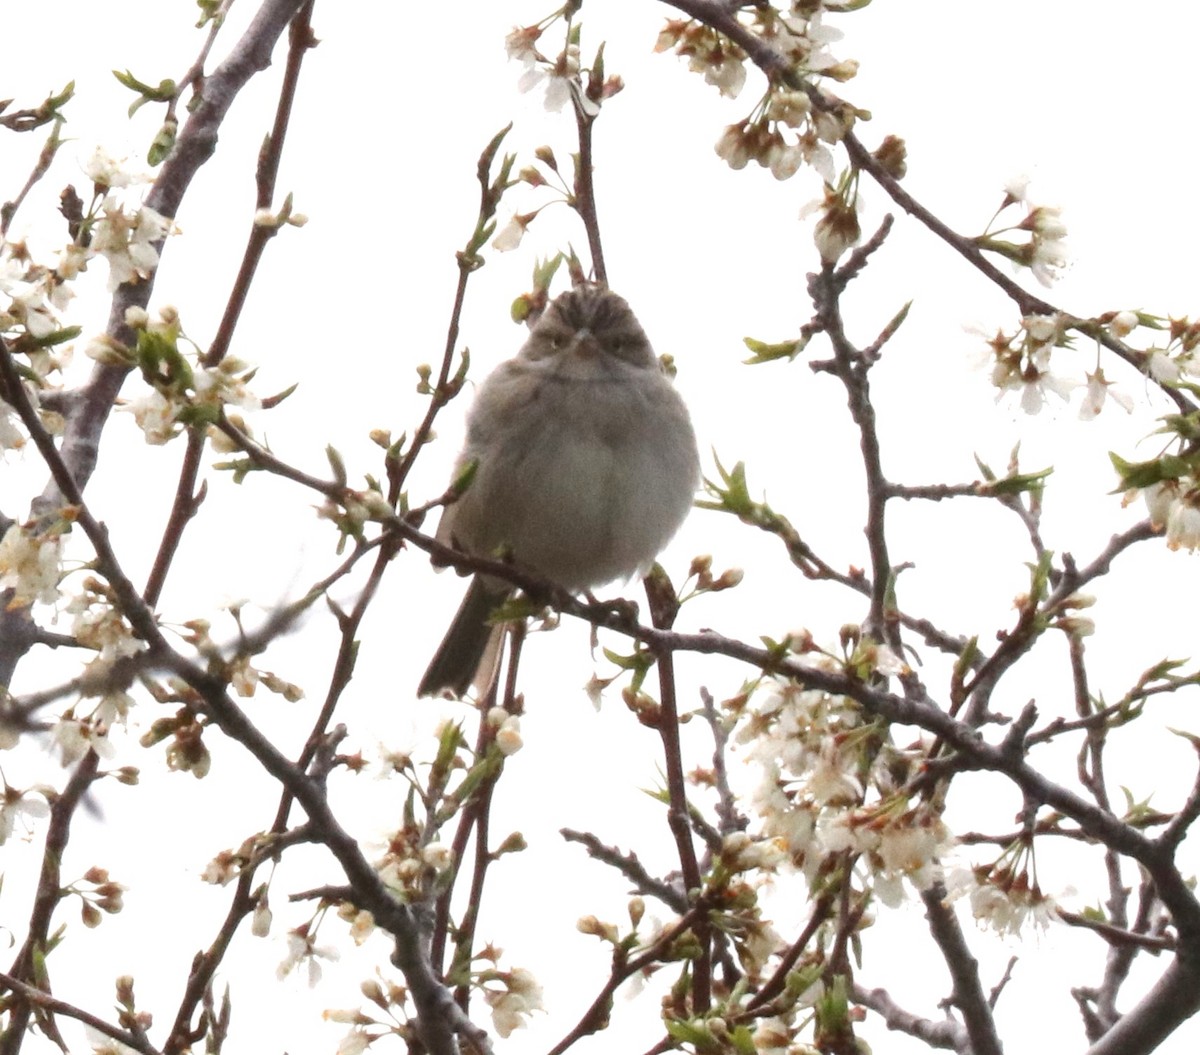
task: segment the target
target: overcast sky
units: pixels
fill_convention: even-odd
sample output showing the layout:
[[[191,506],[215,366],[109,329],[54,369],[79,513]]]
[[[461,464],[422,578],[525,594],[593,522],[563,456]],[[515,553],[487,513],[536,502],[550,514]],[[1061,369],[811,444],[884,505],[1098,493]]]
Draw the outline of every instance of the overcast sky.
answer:
[[[411,430],[422,410],[413,368],[439,358],[456,277],[454,257],[475,221],[474,159],[496,129],[515,119],[510,145],[524,153],[549,142],[564,161],[572,148],[573,122],[515,90],[520,68],[504,60],[504,33],[547,13],[549,4],[473,2],[431,6],[320,4],[279,183],[311,221],[275,240],[256,284],[232,353],[262,365],[254,387],[264,395],[301,382],[293,399],[255,424],[284,458],[320,474],[327,442],[342,450],[354,479],[382,470],[370,429]],[[862,13],[829,21],[847,32],[834,53],[862,63],[844,95],[874,115],[859,133],[870,146],[891,132],[909,143],[908,189],[959,231],[981,232],[1013,175],[1029,174],[1035,200],[1063,206],[1073,263],[1048,298],[1078,316],[1126,307],[1182,316],[1195,310],[1200,213],[1193,185],[1194,12],[1191,5],[1017,0],[878,2]],[[751,109],[763,85],[752,70],[741,99],[725,100],[672,56],[651,54],[665,4],[590,2],[582,10],[585,59],[604,38],[607,66],[628,84],[597,124],[597,191],[611,284],[632,303],[657,349],[674,355],[706,457],[750,463],[753,483],[835,564],[863,563],[855,444],[836,385],[799,364],[744,368],[742,338],[787,339],[809,317],[804,278],[818,263],[800,208],[820,191],[812,172],[781,184],[759,169],[731,172],[712,150],[722,128]],[[1046,508],[1046,544],[1085,556],[1143,513],[1119,508],[1106,450],[1147,458],[1158,448],[1141,442],[1165,406],[1131,370],[1109,373],[1139,404],[1131,417],[1113,406],[1093,425],[1076,421],[1078,402],[1033,419],[993,395],[970,326],[1013,328],[1016,311],[925,231],[904,220],[850,298],[852,335],[864,341],[908,299],[915,306],[875,377],[887,468],[907,483],[974,478],[973,451],[1000,469],[1018,438],[1027,468],[1057,467]],[[619,833],[655,812],[636,789],[657,781],[649,746],[633,750],[619,700],[595,714],[578,689],[589,673],[584,629],[575,625],[534,643],[533,658],[575,650],[531,683],[526,743],[495,828],[520,827],[573,876],[558,905],[537,905],[568,932],[554,947],[597,979],[604,971],[600,949],[570,929],[575,916],[622,902],[622,889],[552,845],[561,824]],[[200,45],[188,3],[55,1],[13,12],[0,96],[28,106],[74,77],[68,146],[15,225],[37,247],[59,243],[53,203],[95,145],[142,154],[157,123],[150,106],[126,121],[130,97],[108,71],[129,68],[145,82],[182,74]],[[330,566],[331,531],[311,517],[312,499],[262,479],[236,489],[219,479],[160,606],[166,618],[187,619],[239,595],[268,607]],[[239,98],[214,158],[189,191],[151,305],[176,304],[188,333],[203,347],[214,333],[252,212],[254,156],[268,123],[278,67]],[[895,557],[918,564],[904,584],[915,607],[962,629],[1002,626],[1026,575],[1017,525],[967,512],[938,520],[900,509]],[[460,581],[411,559],[396,568],[365,631],[355,710],[364,747],[416,736],[432,712],[412,713],[411,688],[459,599]],[[693,607],[690,619],[747,637],[806,625],[826,640],[863,613],[856,602],[800,581],[780,590],[780,555],[713,514],[695,513],[663,561],[677,580],[698,551],[749,571],[743,589]],[[1154,659],[1194,650],[1194,633],[1164,597],[1194,594],[1196,559],[1157,547],[1102,593],[1096,653],[1116,692]],[[128,416],[118,415],[89,496],[136,580],[143,579],[173,487],[177,449],[146,448]],[[493,258],[475,277],[462,331],[479,374],[516,351],[523,333],[507,320],[507,304],[527,287],[534,256],[586,241],[561,208],[548,210],[517,252]],[[109,799],[98,852],[122,825],[203,850],[146,865],[173,905],[221,906],[224,896],[193,881],[208,856],[270,818],[206,818],[203,835],[177,831]],[[1043,1021],[1020,1010],[1046,991],[1036,962],[1058,951],[1079,959],[1071,985],[1095,982],[1099,943],[1054,933],[1026,944],[1001,1023],[1013,1050],[1049,1050]],[[1130,789],[1168,809],[1191,780],[1189,748],[1165,737],[1153,742],[1163,761]],[[465,400],[452,406],[412,484],[415,502],[441,491],[456,447]],[[546,1050],[576,1013],[567,979],[543,977],[552,1012],[508,1045],[521,1055]],[[495,911],[496,941],[537,972],[538,937],[521,905]],[[0,195],[9,199],[23,181],[42,140],[6,135],[0,158]],[[305,634],[282,643],[266,665],[322,694]],[[68,319],[94,335],[107,318],[103,268],[94,269]],[[20,515],[17,490],[42,478],[31,453],[0,477],[0,509]],[[270,1049],[309,1050],[311,1022],[283,1012]],[[683,660],[681,677],[729,695],[742,675]],[[1066,1030],[1054,1046],[1082,1048],[1065,986],[1045,1013]],[[867,967],[862,980],[910,994],[917,971],[901,956],[892,978]],[[133,940],[158,917],[134,891],[122,925]],[[164,786],[199,813],[212,806],[178,775]],[[882,191],[864,183],[868,228],[888,209]],[[216,52],[219,58],[255,7],[242,0]],[[1192,1025],[1162,1048],[1168,1055],[1194,1051],[1200,1034]],[[1012,949],[980,936],[981,957],[1001,967]],[[387,823],[373,786],[346,792]],[[540,204],[537,193],[517,187],[502,214]],[[4,913],[24,904],[16,875],[5,879]],[[283,954],[261,942],[243,957],[272,965]],[[875,1051],[910,1051],[899,1038],[874,1035]],[[185,964],[209,930],[202,925],[175,958]],[[1080,878],[1042,875],[1056,894]],[[1078,376],[1095,367],[1094,352],[1079,349]],[[1013,796],[1001,797],[996,824],[1013,815]],[[311,999],[289,981],[281,1001]],[[102,1012],[111,993],[105,980],[93,1001]],[[288,724],[273,702],[261,720]],[[3,758],[10,781],[24,765]]]

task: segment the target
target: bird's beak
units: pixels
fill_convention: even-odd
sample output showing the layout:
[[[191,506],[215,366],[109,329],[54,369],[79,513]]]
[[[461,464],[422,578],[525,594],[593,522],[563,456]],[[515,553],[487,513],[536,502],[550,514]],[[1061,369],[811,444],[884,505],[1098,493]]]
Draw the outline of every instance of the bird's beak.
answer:
[[[584,359],[596,357],[600,352],[600,344],[588,327],[578,331],[575,337],[572,349],[573,353]]]

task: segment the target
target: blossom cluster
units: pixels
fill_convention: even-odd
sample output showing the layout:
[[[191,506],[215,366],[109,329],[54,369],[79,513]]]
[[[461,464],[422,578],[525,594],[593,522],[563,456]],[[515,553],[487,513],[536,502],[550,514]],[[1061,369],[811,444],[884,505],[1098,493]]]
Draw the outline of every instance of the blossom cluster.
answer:
[[[624,86],[620,76],[605,74],[600,54],[589,69],[582,66],[577,31],[567,22],[567,42],[557,56],[550,58],[539,50],[538,44],[548,28],[562,17],[562,11],[537,24],[515,28],[506,36],[505,47],[509,59],[521,63],[523,70],[518,82],[518,88],[523,94],[539,87],[544,90],[544,105],[548,111],[559,113],[571,102],[587,117],[596,117],[603,102],[620,92]],[[588,75],[587,82],[581,77],[585,71]]]
[[[1020,405],[1027,414],[1036,414],[1046,405],[1048,393],[1066,401],[1078,384],[1077,380],[1052,371],[1051,362],[1054,348],[1066,346],[1068,339],[1065,319],[1057,315],[1031,315],[1021,318],[1017,333],[1010,335],[999,329],[987,342],[990,348],[991,380],[997,391],[997,401],[1008,392],[1020,392]]]
[[[539,87],[544,91],[544,104],[547,110],[558,113],[570,102],[584,120],[595,120],[603,103],[623,90],[623,79],[618,75],[605,72],[602,46],[589,67],[582,66],[578,28],[564,18],[565,8],[539,23],[513,29],[506,38],[505,47],[509,58],[520,63],[523,69],[517,86],[523,94]],[[549,203],[577,206],[574,186],[565,181],[550,146],[537,148],[535,157],[545,171],[531,164],[520,171],[517,181],[538,188],[553,184],[559,192],[552,200],[528,212],[514,214],[495,236],[492,244],[497,251],[504,252],[517,248],[530,224]],[[549,58],[538,47],[548,28],[562,18],[566,31],[566,43],[555,58]]]
[[[407,899],[416,899],[436,876],[447,873],[454,863],[453,854],[449,847],[439,842],[428,842],[422,845],[414,832],[402,831],[395,834],[390,842],[386,853],[376,866],[385,884],[404,895]]]
[[[26,385],[26,394],[45,428],[54,435],[62,431],[61,415],[40,408],[40,391],[57,387],[50,375],[62,371],[70,361],[71,349],[63,344],[72,336],[58,318],[74,295],[69,282],[83,265],[83,251],[73,245],[63,252],[57,265],[49,268],[32,262],[28,247],[23,243],[4,240],[0,242],[0,330],[10,350],[25,357],[31,382]],[[15,408],[0,397],[0,452],[22,449],[26,441],[25,431]]]
[[[158,265],[160,243],[175,229],[171,221],[143,203],[146,178],[131,171],[127,165],[98,148],[83,165],[84,173],[92,181],[93,194],[87,205],[71,191],[62,201],[72,240],[59,250],[53,264],[36,262],[26,242],[0,239],[0,331],[11,351],[27,360],[27,395],[48,431],[55,434],[61,430],[61,416],[39,408],[41,392],[57,388],[50,375],[63,370],[71,356],[69,341],[79,332],[63,323],[62,315],[74,296],[73,284],[97,257],[108,264],[108,290],[148,279]],[[0,398],[0,451],[22,447],[26,438],[12,407]]]
[[[150,444],[163,446],[189,426],[213,425],[229,407],[244,411],[258,410],[263,404],[248,386],[256,370],[243,361],[227,355],[216,364],[207,364],[196,349],[187,344],[176,309],[165,305],[154,319],[143,308],[131,307],[126,311],[125,322],[138,335],[135,348],[128,348],[105,335],[88,344],[87,355],[97,361],[139,367],[149,389],[125,405]],[[229,450],[217,433],[212,434],[215,449]],[[241,417],[235,412],[236,423],[244,427]]]
[[[792,83],[774,82],[747,118],[728,126],[716,144],[716,152],[735,170],[754,160],[780,180],[793,176],[803,164],[812,167],[828,185],[834,183],[834,164],[830,146],[839,142],[854,123],[855,110],[815,86],[814,77],[843,81],[852,78],[857,70],[857,63],[839,61],[829,52],[829,45],[843,36],[840,31],[823,24],[823,4],[793,3],[787,14],[764,4],[750,13],[746,28],[784,59],[793,73]],[[654,49],[661,52],[670,50],[687,59],[690,70],[700,73],[725,96],[736,98],[746,83],[745,50],[710,27],[692,20],[669,20],[659,35]]]
[[[999,253],[1018,267],[1027,267],[1042,285],[1050,287],[1059,277],[1069,261],[1065,241],[1067,230],[1058,207],[1036,204],[1029,198],[1029,180],[1023,176],[1007,182],[1003,201],[984,233],[975,238],[975,244],[983,249]],[[1013,207],[1024,207],[1023,218],[996,228],[997,221]],[[1020,237],[1021,241],[1012,241],[1014,236]]]
[[[751,799],[764,833],[779,840],[789,862],[815,884],[829,857],[847,852],[856,856],[864,878],[884,904],[896,905],[902,897],[902,879],[923,891],[941,876],[939,861],[954,843],[950,833],[932,806],[910,803],[903,792],[894,788],[893,773],[913,761],[888,742],[877,725],[867,720],[853,700],[803,688],[790,681],[773,682],[759,702],[743,714],[737,742],[746,747],[745,758],[757,765],[763,778]]]
[[[852,700],[780,681],[772,683],[760,702],[742,712],[737,742],[747,748],[745,758],[758,766],[762,779],[750,800],[763,832],[784,855],[757,863],[772,872],[794,867],[817,893],[837,860],[850,860],[856,880],[884,906],[895,907],[904,901],[906,885],[923,892],[939,881],[946,883],[949,899],[966,898],[977,921],[1001,934],[1015,934],[1027,921],[1042,926],[1055,917],[1055,904],[1021,868],[1005,860],[979,867],[950,867],[957,844],[934,803],[911,801],[895,774],[914,771],[922,749],[901,750],[890,743],[880,726],[867,720]]]
[[[947,878],[948,899],[953,901],[966,896],[975,920],[1002,936],[1018,936],[1027,924],[1043,930],[1058,917],[1058,906],[1054,899],[1043,892],[1027,866],[1022,864],[1015,868],[1005,863],[1005,854],[996,864],[953,870]]]
[[[1194,552],[1200,545],[1200,480],[1191,473],[1177,478],[1162,480],[1140,490],[1151,521],[1156,528],[1164,530],[1168,547],[1174,550],[1183,549]]]
[[[528,1017],[535,1011],[543,1010],[542,989],[531,972],[521,967],[510,971],[490,972],[488,980],[493,983],[493,987],[484,987],[484,998],[492,1011],[493,1024],[501,1038],[507,1038],[517,1028],[524,1026]]]
[[[0,540],[0,589],[13,591],[7,603],[12,607],[28,606],[35,603],[52,604],[57,602],[59,595],[59,583],[62,577],[62,533],[54,531],[35,532],[32,525],[27,526],[13,523]]]
[[[1143,500],[1153,526],[1164,531],[1168,548],[1194,551],[1200,547],[1200,457],[1194,452],[1195,416],[1174,414],[1163,417],[1160,433],[1175,436],[1175,449],[1145,462],[1129,463],[1115,454],[1110,455],[1121,478],[1126,504],[1139,497]],[[1125,310],[1103,314],[1096,320],[1111,337],[1124,343],[1137,329],[1166,333],[1166,342],[1155,342],[1141,349],[1124,344],[1127,359],[1139,364],[1146,377],[1164,387],[1193,390],[1200,375],[1200,322],[1185,317],[1164,319],[1142,312]],[[1094,375],[1089,375],[1089,384],[1095,384]]]

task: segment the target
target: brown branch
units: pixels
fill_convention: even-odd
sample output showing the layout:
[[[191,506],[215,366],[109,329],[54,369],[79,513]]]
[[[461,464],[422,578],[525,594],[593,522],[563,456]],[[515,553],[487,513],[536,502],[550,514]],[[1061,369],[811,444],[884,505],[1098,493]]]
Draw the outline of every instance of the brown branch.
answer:
[[[819,928],[829,917],[833,903],[833,892],[825,891],[815,900],[808,920],[800,934],[781,958],[780,962],[773,974],[747,1004],[747,1011],[754,1012],[761,1009],[785,990],[790,973]]]
[[[1200,964],[1192,957],[1180,956],[1171,962],[1148,993],[1087,1050],[1087,1055],[1148,1055],[1159,1047],[1180,1022],[1200,1010]]]
[[[274,198],[279,166],[303,59],[308,49],[316,45],[311,28],[312,0],[308,0],[290,24],[288,54],[273,126],[259,157],[256,175],[256,210],[270,208]],[[187,444],[173,502],[159,548],[143,595],[151,607],[156,606],[169,568],[180,543],[184,528],[195,514],[204,496],[204,489],[195,490],[205,438],[204,429],[194,428],[188,431]],[[212,343],[202,359],[204,367],[215,367],[225,358],[264,250],[278,230],[270,225],[252,223],[239,270]],[[211,29],[204,53],[179,87],[201,76],[203,61],[221,23],[218,19]]]
[[[254,74],[268,67],[276,41],[306,0],[264,0],[249,26],[226,58],[204,82],[200,104],[188,115],[169,157],[164,162],[146,200],[146,206],[167,217],[175,217],[194,176],[215,152],[218,132],[234,100]],[[67,415],[61,448],[64,461],[80,488],[85,488],[96,465],[100,436],[129,367],[97,363],[89,380],[72,403],[72,413]],[[122,284],[113,296],[107,329],[108,337],[128,347],[135,343],[134,335],[124,320],[128,307],[147,307],[155,282],[153,273],[146,281]],[[62,495],[51,485],[39,500],[38,510],[54,509],[61,505]]]
[[[607,1024],[613,996],[621,984],[628,978],[655,963],[676,939],[698,922],[702,911],[698,906],[694,906],[671,926],[665,929],[650,946],[631,960],[619,960],[616,956],[609,979],[575,1026],[550,1051],[546,1055],[562,1055],[581,1038],[596,1032]]]
[[[1014,301],[1022,315],[1063,315],[1079,331],[1094,339],[1143,374],[1143,354],[1130,349],[1101,326],[1063,311],[1047,301],[1028,292],[995,265],[972,239],[959,235],[904,189],[902,185],[862,143],[852,131],[847,131],[841,140],[854,167],[868,174],[899,207],[917,220]],[[740,22],[736,16],[741,4],[728,5],[718,0],[662,0],[667,4],[710,26],[738,45],[769,78],[807,92],[817,108],[831,110],[838,104],[819,89],[806,81],[773,46]],[[1159,384],[1160,388],[1184,414],[1195,410],[1196,406],[1182,389]]]
[[[1187,799],[1183,805],[1159,836],[1159,842],[1165,850],[1173,853],[1188,834],[1192,825],[1200,815],[1200,773],[1198,773]]]
[[[820,273],[810,276],[809,291],[816,309],[818,322],[831,341],[834,352],[835,371],[845,390],[851,417],[858,429],[867,493],[867,521],[864,529],[872,566],[870,608],[865,626],[870,635],[900,652],[902,645],[890,616],[888,596],[893,586],[893,570],[888,551],[885,518],[889,484],[883,473],[879,440],[874,409],[871,402],[868,373],[872,362],[850,343],[844,329],[839,299],[844,280],[841,270],[826,266]]]
[[[291,793],[306,812],[318,837],[337,859],[357,893],[359,901],[396,940],[393,962],[405,975],[417,1012],[417,1032],[431,1055],[457,1055],[456,1032],[475,1037],[474,1043],[486,1043],[486,1036],[460,1012],[429,963],[424,922],[415,909],[399,902],[384,884],[353,838],[343,829],[329,807],[323,786],[288,760],[229,697],[224,675],[202,668],[174,651],[161,633],[154,616],[123,571],[104,530],[86,507],[68,470],[28,400],[23,388],[17,385],[14,406],[68,500],[78,499],[73,516],[95,549],[97,570],[110,584],[119,607],[138,636],[147,643],[155,664],[179,677],[197,694],[199,707],[225,734],[245,747],[271,775]],[[6,375],[14,370],[6,349],[0,348],[0,367]]]
[[[716,812],[720,823],[720,834],[725,835],[744,830],[749,826],[749,819],[738,810],[737,801],[729,782],[727,763],[729,732],[717,711],[712,694],[705,688],[701,688],[702,714],[712,733],[714,741],[713,760],[714,783],[717,794]]]
[[[574,206],[583,222],[587,235],[592,263],[593,276],[597,282],[607,285],[608,280],[596,207],[592,155],[592,131],[596,117],[586,113],[580,100],[573,93],[572,98],[578,133],[579,153],[574,184]]]
[[[159,1055],[158,1051],[141,1035],[121,1029],[76,1006],[54,997],[49,993],[4,972],[0,972],[0,985],[23,997],[22,1006],[28,1004],[44,1011],[65,1016],[81,1022],[102,1034],[144,1055]]]
[[[650,875],[634,853],[625,854],[614,847],[605,845],[594,834],[563,828],[560,833],[566,841],[579,843],[585,847],[589,856],[615,869],[631,883],[635,892],[656,898],[677,914],[685,914],[689,908],[686,892]]]
[[[1039,636],[1039,614],[1054,613],[1073,594],[1093,580],[1107,573],[1115,559],[1132,546],[1157,536],[1158,532],[1146,519],[1112,538],[1103,550],[1085,568],[1079,569],[1069,554],[1063,554],[1063,566],[1057,577],[1057,584],[1036,610],[1031,605],[1023,609],[1014,627],[1008,631],[1000,645],[981,665],[967,689],[970,700],[965,718],[969,724],[978,724],[987,716],[990,697],[1001,676],[1029,651]]]
[[[952,1019],[935,1021],[923,1018],[905,1010],[897,1004],[885,988],[867,989],[856,982],[851,984],[850,994],[853,1001],[873,1011],[880,1016],[889,1030],[900,1032],[922,1041],[931,1048],[952,1050],[963,1055],[971,1055],[970,1041],[963,1026]]]
[[[951,1000],[963,1017],[972,1055],[1002,1055],[1003,1048],[997,1033],[992,1007],[983,989],[979,975],[978,963],[970,951],[953,910],[945,904],[946,892],[940,881],[921,894],[931,935],[941,952],[953,982]]]
[[[1150,950],[1156,952],[1176,950],[1177,944],[1172,937],[1140,933],[1071,912],[1059,910],[1057,914],[1059,919],[1071,926],[1091,930],[1101,936],[1112,946]]]
[[[476,753],[477,765],[489,759],[493,766],[463,811],[466,822],[459,831],[474,832],[474,859],[466,910],[455,930],[456,967],[465,955],[469,964],[472,954],[488,869],[495,859],[489,847],[490,815],[496,788],[504,769],[504,757],[495,745],[496,730],[488,720],[492,695],[490,689],[480,704],[480,728]],[[506,675],[502,709],[515,716],[521,712],[521,699],[516,692],[520,654],[524,639],[524,625],[520,624],[511,634],[510,659]],[[455,999],[466,1013],[472,987],[463,980],[456,988]],[[448,919],[449,903],[452,888],[448,888],[438,904],[440,924],[443,906]]]
[[[461,378],[451,379],[451,370],[457,348],[462,314],[470,275],[482,264],[473,249],[495,212],[504,189],[509,160],[505,158],[501,165],[501,172],[493,182],[491,167],[502,140],[507,133],[507,128],[491,140],[478,159],[477,178],[480,188],[480,201],[475,233],[464,250],[458,253],[458,277],[441,361],[436,382],[433,386],[425,415],[413,434],[408,448],[403,458],[390,464],[388,500],[394,507],[419,453],[429,441],[435,420],[442,407],[457,395],[461,388]]]
[[[667,780],[668,800],[667,822],[675,841],[685,890],[689,898],[697,896],[702,889],[702,878],[691,831],[679,731],[679,721],[672,650],[655,650],[659,680],[660,710],[656,725],[661,739]],[[712,961],[711,936],[706,917],[699,917],[694,928],[701,952],[693,962],[692,991],[692,1012],[698,1015],[707,1012],[711,1001]],[[643,581],[655,629],[670,629],[679,607],[675,591],[665,573],[657,568]]]
[[[30,192],[48,171],[52,162],[63,142],[59,135],[63,119],[58,117],[23,187],[14,199],[0,206],[0,238],[6,236],[16,213]],[[17,115],[6,115],[11,118]]]
[[[49,998],[49,977],[39,977],[39,962],[45,970],[44,954],[54,911],[62,899],[61,864],[70,836],[70,827],[75,812],[92,783],[100,776],[98,755],[90,749],[77,765],[62,791],[53,799],[42,857],[41,871],[28,925],[28,934],[8,973],[15,980],[27,983],[40,994],[36,1003],[42,1007]],[[25,1037],[34,1002],[17,1000],[11,1008],[4,1033],[0,1037],[0,1055],[17,1055]]]

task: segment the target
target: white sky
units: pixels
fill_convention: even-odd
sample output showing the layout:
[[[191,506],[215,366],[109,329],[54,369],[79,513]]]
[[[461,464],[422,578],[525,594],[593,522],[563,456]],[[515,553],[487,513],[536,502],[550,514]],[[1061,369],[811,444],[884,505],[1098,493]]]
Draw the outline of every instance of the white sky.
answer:
[[[511,149],[550,143],[565,163],[574,122],[515,92],[518,68],[504,61],[503,34],[546,13],[550,4],[470,2],[438,6],[320,4],[279,182],[312,221],[270,247],[232,352],[262,365],[255,389],[265,395],[300,381],[293,399],[255,424],[284,458],[320,474],[327,441],[343,452],[353,479],[382,470],[370,429],[411,430],[421,411],[413,367],[439,358],[456,275],[453,255],[474,224],[474,160],[491,134],[512,118]],[[862,62],[843,94],[875,115],[859,132],[870,146],[891,132],[909,142],[908,189],[959,231],[981,231],[1013,174],[1029,173],[1036,200],[1064,206],[1074,265],[1047,298],[1078,315],[1130,307],[1179,316],[1195,309],[1197,210],[1190,110],[1196,16],[1188,4],[1144,4],[1141,23],[1117,2],[882,1],[836,23],[848,34],[835,53]],[[748,112],[763,84],[753,71],[739,101],[723,100],[674,57],[650,54],[666,5],[592,3],[582,10],[585,58],[605,38],[607,66],[628,84],[597,125],[597,188],[611,284],[630,300],[658,349],[673,353],[704,449],[750,464],[751,479],[834,565],[864,562],[855,442],[837,385],[802,364],[744,368],[741,338],[786,339],[809,317],[803,278],[818,262],[799,210],[819,189],[811,173],[780,185],[764,171],[730,172],[711,150],[723,126]],[[943,246],[904,220],[847,300],[853,334],[866,343],[905,300],[915,300],[909,320],[874,377],[888,470],[907,483],[974,478],[973,451],[1000,468],[1018,438],[1027,468],[1057,466],[1045,513],[1046,544],[1085,557],[1142,512],[1120,509],[1105,451],[1148,458],[1157,446],[1140,442],[1164,408],[1128,370],[1108,373],[1140,402],[1130,419],[1114,408],[1087,426],[1072,407],[1033,420],[993,397],[964,324],[1013,327],[1016,312]],[[596,716],[578,689],[589,673],[584,629],[571,625],[533,645],[525,749],[513,762],[493,831],[519,826],[554,870],[531,880],[523,860],[498,869],[488,935],[543,978],[551,1012],[504,1046],[520,1054],[543,1051],[563,1033],[606,970],[602,950],[571,928],[585,911],[619,919],[624,887],[555,843],[564,823],[630,846],[658,812],[636,789],[657,783],[650,744],[614,699]],[[211,782],[156,780],[157,796],[103,790],[104,824],[80,829],[81,844],[131,889],[126,912],[87,935],[74,926],[57,968],[58,994],[105,1012],[114,975],[137,966],[110,946],[118,938],[130,950],[177,927],[189,931],[138,984],[165,1021],[186,964],[228,896],[194,880],[211,855],[269,822],[272,805],[213,811],[211,783],[236,766],[248,802],[262,781],[230,751],[219,751]],[[128,94],[107,71],[128,68],[147,82],[183,73],[199,45],[189,3],[59,1],[13,13],[0,95],[28,106],[74,77],[78,95],[67,111],[81,157],[97,142],[141,154],[157,123],[149,106],[127,123]],[[262,478],[236,488],[217,478],[160,608],[169,620],[207,614],[226,597],[247,597],[268,606],[331,566],[331,530],[311,517],[311,498]],[[253,158],[268,122],[280,63],[239,98],[214,158],[189,191],[151,306],[173,303],[201,347],[213,336],[251,215]],[[918,564],[902,580],[902,602],[960,632],[992,633],[1026,580],[1021,534],[995,510],[896,509],[893,558]],[[458,601],[461,583],[416,559],[397,561],[365,630],[362,659],[346,710],[364,750],[417,737],[433,711],[411,709],[411,688]],[[686,608],[685,620],[749,637],[803,625],[828,642],[863,606],[785,573],[779,553],[712,514],[696,513],[663,561],[678,580],[693,552],[748,569],[742,589]],[[1154,660],[1194,650],[1194,632],[1178,619],[1197,579],[1196,560],[1155,545],[1101,588],[1093,657],[1113,696]],[[974,943],[994,982],[1012,950],[1024,956],[1000,1009],[1010,1051],[1083,1048],[1067,987],[1097,981],[1100,943],[1056,931],[1016,951],[980,934]],[[89,496],[136,580],[143,579],[172,492],[179,449],[144,448],[128,416],[118,415]],[[462,336],[481,375],[521,343],[506,306],[527,285],[533,257],[585,239],[550,209],[517,253],[491,260],[474,278]],[[313,1050],[310,993],[289,981],[280,992],[235,993],[235,1026],[275,1001],[270,1050]],[[1117,772],[1136,797],[1170,809],[1191,781],[1192,751],[1166,734],[1148,740],[1156,765]],[[862,977],[928,1015],[947,987],[939,967],[915,966],[902,940],[890,971],[869,957]],[[315,621],[262,663],[322,696],[329,621]],[[64,182],[84,183],[70,145],[17,221],[36,247],[58,244],[52,204]],[[411,491],[418,502],[443,488],[466,401],[449,409]],[[1046,646],[1047,661],[1005,698],[1059,713],[1063,657]],[[238,944],[237,964],[272,971],[282,952],[290,874],[280,874],[275,939]],[[396,808],[385,785],[363,779],[342,792],[381,832]],[[42,139],[4,137],[0,195],[13,196]],[[97,333],[107,316],[101,267],[86,282],[69,320]],[[739,670],[682,658],[682,682],[732,694]],[[287,743],[308,725],[284,705],[261,697],[251,713]],[[0,509],[20,515],[17,489],[42,476],[30,455],[0,477]],[[537,960],[543,914],[563,959],[579,968],[556,978]],[[14,863],[5,881],[0,920],[23,912],[27,890]],[[1041,880],[1054,893],[1088,882],[1073,863],[1054,870],[1047,852]],[[1005,789],[987,823],[1005,827],[1020,803]],[[145,844],[144,874],[125,874],[129,838]],[[15,784],[41,759],[3,757],[5,775]],[[227,48],[255,8],[242,0],[222,38]],[[1190,1025],[1161,1050],[1193,1052],[1200,1032]],[[65,959],[94,948],[88,978],[71,977]],[[882,192],[865,184],[871,227],[887,208]],[[923,1048],[872,1033],[876,1051],[904,1052]],[[525,211],[543,199],[519,187],[506,207]],[[557,888],[554,904],[527,898],[542,881]],[[1093,352],[1079,348],[1077,376],[1094,367]],[[646,1029],[627,1042],[643,1051],[658,1035]],[[610,1034],[577,1050],[607,1051]],[[654,864],[652,835],[636,849]]]

